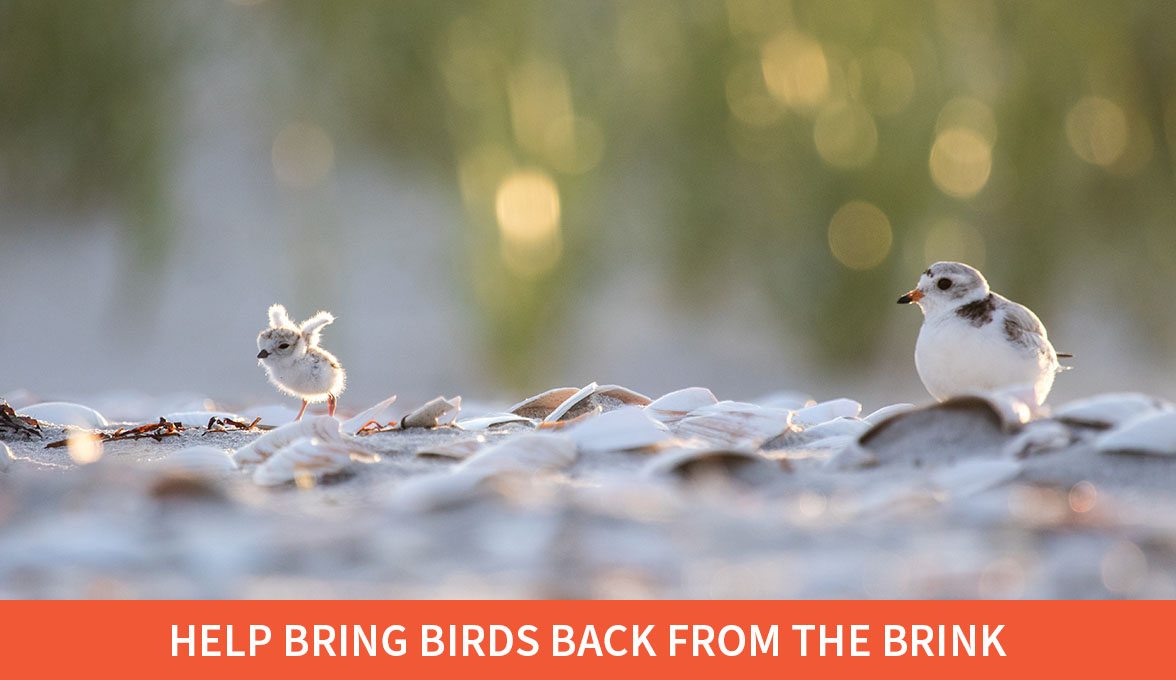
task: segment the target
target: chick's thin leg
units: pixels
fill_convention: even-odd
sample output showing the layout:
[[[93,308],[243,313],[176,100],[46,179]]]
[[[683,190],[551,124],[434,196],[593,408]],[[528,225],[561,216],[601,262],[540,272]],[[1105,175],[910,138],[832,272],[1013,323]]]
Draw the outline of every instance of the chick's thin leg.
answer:
[[[308,402],[304,399],[302,402],[301,408],[295,420],[301,420],[306,409],[308,404]]]
[[[334,416],[337,405],[337,397],[332,394],[328,394],[327,400],[328,402],[328,415]]]

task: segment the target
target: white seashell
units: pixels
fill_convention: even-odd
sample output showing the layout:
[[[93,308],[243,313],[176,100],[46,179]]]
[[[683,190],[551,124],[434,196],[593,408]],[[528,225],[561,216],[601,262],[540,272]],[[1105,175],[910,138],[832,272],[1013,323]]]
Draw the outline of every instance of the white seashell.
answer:
[[[784,390],[771,393],[755,400],[755,403],[761,406],[771,408],[782,408],[794,411],[815,405],[816,401],[809,395],[802,392],[791,390]]]
[[[456,425],[462,429],[472,431],[483,430],[502,425],[513,423],[518,423],[533,424],[533,421],[524,417],[509,413],[496,414],[456,421]]]
[[[1073,436],[1069,428],[1058,422],[1050,420],[1039,420],[1027,424],[1022,432],[1013,437],[1004,447],[1002,451],[1003,455],[1010,458],[1023,458],[1065,448],[1073,442]]]
[[[644,409],[633,407],[623,407],[586,420],[569,428],[565,432],[576,444],[581,452],[621,451],[641,449],[657,445],[671,438],[669,430],[665,425],[649,417]]]
[[[599,395],[616,399],[626,405],[645,406],[650,404],[652,400],[647,396],[619,385],[604,385],[598,387],[593,394]]]
[[[0,473],[8,472],[15,458],[14,454],[8,446],[4,442],[0,441]]]
[[[592,382],[567,398],[547,415],[543,418],[543,422],[557,422],[572,408],[591,395],[598,387],[597,383]]]
[[[285,424],[296,422],[297,410],[290,407],[284,404],[270,404],[251,408],[247,412],[246,417],[251,421],[255,418],[260,417],[263,425],[279,426]]]
[[[649,476],[663,475],[673,473],[683,474],[700,465],[712,464],[729,470],[744,465],[773,465],[772,461],[750,449],[731,447],[683,447],[665,450],[652,457],[642,469],[642,474]]]
[[[646,406],[646,411],[652,418],[667,424],[679,421],[692,411],[707,406],[715,404],[719,401],[710,390],[702,387],[690,387],[671,392],[655,400]]]
[[[767,408],[745,403],[725,401],[695,410],[672,426],[673,432],[682,437],[699,437],[713,445],[729,447],[756,446],[786,432],[794,431],[791,422],[792,412],[784,409]]]
[[[522,401],[507,410],[511,413],[533,419],[540,420],[544,418],[560,405],[580,390],[576,388],[568,387],[564,388],[556,388],[539,394]]]
[[[861,419],[849,417],[839,417],[804,429],[803,434],[809,441],[829,437],[850,435],[855,437],[860,435],[870,428],[871,424]]]
[[[109,426],[109,422],[97,411],[89,407],[75,403],[63,402],[45,402],[19,409],[18,415],[25,415],[45,423],[89,429],[95,429]]]
[[[1148,414],[1129,421],[1117,429],[1105,433],[1096,441],[1095,446],[1102,453],[1134,453],[1167,456],[1176,456],[1176,411],[1165,410]]]
[[[935,473],[931,479],[932,483],[939,487],[953,497],[967,497],[1007,483],[1019,476],[1023,467],[1022,463],[1006,459],[973,458],[948,467]]]
[[[292,422],[269,431],[236,451],[233,455],[234,460],[239,464],[261,463],[296,440],[313,437],[321,441],[342,442],[343,438],[340,429],[340,422],[332,417],[323,415]]]
[[[1106,429],[1115,427],[1137,417],[1170,407],[1166,402],[1155,397],[1138,393],[1109,393],[1077,400],[1054,409],[1053,418],[1064,422],[1093,428]]]
[[[350,434],[356,434],[363,426],[372,421],[376,421],[382,425],[395,420],[391,411],[391,406],[396,402],[397,396],[393,395],[364,410],[342,423],[340,431]]]
[[[325,475],[341,471],[350,465],[353,460],[362,460],[370,462],[379,458],[362,451],[351,449],[344,441],[324,441],[313,438],[302,438],[281,449],[257,468],[253,475],[253,482],[263,486],[272,486],[305,480],[316,480]]]
[[[176,451],[158,462],[168,470],[205,475],[215,475],[228,474],[238,469],[238,465],[226,451],[216,447],[207,445],[199,445]]]
[[[507,438],[500,442],[482,449],[464,461],[460,466],[465,470],[476,471],[484,475],[490,475],[504,472],[513,473],[523,473],[558,470],[569,466],[576,460],[576,445],[571,439],[561,434],[547,433],[525,433]]]
[[[915,405],[910,403],[898,403],[882,407],[862,418],[865,421],[871,425],[875,425],[879,422],[899,413],[903,413],[915,409]]]
[[[447,400],[443,397],[437,397],[416,409],[404,417],[401,422],[401,427],[405,429],[410,428],[432,428],[437,427],[441,418],[450,411],[454,411],[454,420],[456,416],[456,412],[460,411],[461,397],[459,396]]]
[[[409,478],[394,488],[389,505],[401,510],[411,512],[425,512],[441,510],[457,506],[485,497],[489,492],[485,484],[486,476],[479,474],[474,470],[421,475]]]
[[[166,414],[162,416],[166,421],[178,423],[188,427],[199,426],[205,426],[212,417],[228,420],[251,422],[252,418],[245,418],[239,415],[230,412],[214,411],[183,411]]]
[[[796,411],[793,420],[796,424],[806,427],[826,422],[839,417],[857,417],[861,411],[861,403],[845,398],[838,398],[800,409]]]
[[[480,437],[475,439],[452,441],[425,446],[416,450],[414,455],[418,457],[432,457],[456,460],[464,460],[472,455],[486,443]]]

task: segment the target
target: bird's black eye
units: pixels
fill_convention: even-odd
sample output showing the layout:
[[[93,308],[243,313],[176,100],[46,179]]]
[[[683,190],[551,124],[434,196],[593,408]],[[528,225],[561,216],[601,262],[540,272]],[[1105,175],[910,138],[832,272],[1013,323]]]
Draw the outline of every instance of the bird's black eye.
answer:
[[[952,285],[952,281],[947,278],[940,278],[937,283],[938,288],[942,290],[948,290]]]
[[[283,343],[279,345],[279,349],[286,349],[290,347],[289,343]]]

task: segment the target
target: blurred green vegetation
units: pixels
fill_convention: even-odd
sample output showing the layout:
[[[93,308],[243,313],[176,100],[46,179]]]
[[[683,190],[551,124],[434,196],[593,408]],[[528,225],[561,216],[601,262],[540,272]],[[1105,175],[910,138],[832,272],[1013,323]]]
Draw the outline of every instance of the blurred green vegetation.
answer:
[[[163,249],[170,227],[165,193],[183,114],[171,86],[190,57],[210,42],[200,12],[232,12],[242,41],[266,28],[279,36],[297,83],[292,91],[259,93],[269,105],[314,120],[348,144],[364,146],[448,187],[464,207],[466,260],[459,267],[503,378],[523,384],[559,361],[559,329],[579,288],[610,272],[608,239],[627,239],[626,258],[671,270],[683,310],[705,308],[709,293],[734,276],[750,279],[777,300],[781,325],[807,332],[813,353],[844,367],[871,360],[870,345],[894,311],[878,301],[906,290],[929,259],[964,259],[980,266],[1013,298],[1048,289],[1056,273],[1090,258],[1114,258],[1123,276],[1106,284],[1124,293],[1142,334],[1163,345],[1176,341],[1176,321],[1149,308],[1176,286],[1176,2],[964,0],[848,2],[745,0],[711,1],[325,2],[273,0],[207,7],[153,2],[0,2],[0,192],[4,200],[78,209],[98,200],[122,206],[137,242]],[[614,224],[627,214],[640,215],[641,227]]]

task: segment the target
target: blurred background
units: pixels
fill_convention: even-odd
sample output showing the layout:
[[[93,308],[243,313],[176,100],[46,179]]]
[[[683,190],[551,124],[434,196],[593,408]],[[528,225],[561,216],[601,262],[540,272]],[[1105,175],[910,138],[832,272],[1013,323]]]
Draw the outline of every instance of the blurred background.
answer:
[[[614,381],[651,395],[697,383],[725,398],[750,399],[781,388],[878,404],[926,400],[911,358],[922,315],[894,302],[932,261],[957,258],[982,268],[996,290],[1035,309],[1077,369],[1059,377],[1052,401],[1132,388],[1176,399],[1176,2],[1115,2],[710,0],[706,1],[322,2],[283,0],[186,3],[2,0],[0,21],[0,389],[79,401],[97,393],[195,394],[232,406],[279,400],[253,358],[268,304],[280,300],[301,320],[322,307],[337,314],[323,341],[351,373],[343,407],[358,408],[393,393],[415,402],[440,393],[512,401],[547,387]]]

